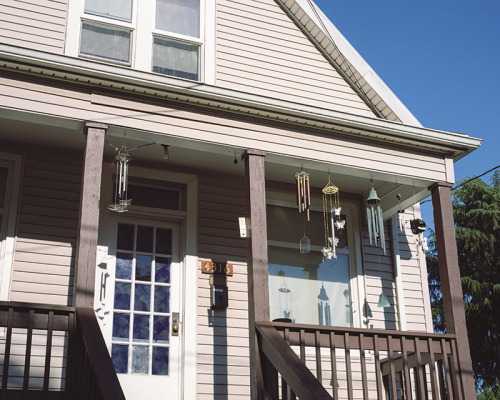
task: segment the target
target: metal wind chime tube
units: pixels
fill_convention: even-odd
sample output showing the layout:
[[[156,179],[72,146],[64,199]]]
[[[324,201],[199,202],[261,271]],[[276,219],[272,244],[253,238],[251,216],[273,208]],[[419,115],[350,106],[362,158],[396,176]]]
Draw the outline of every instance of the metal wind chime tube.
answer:
[[[119,151],[115,158],[117,162],[116,182],[115,187],[114,204],[111,204],[108,208],[113,211],[120,212],[125,212],[128,210],[128,206],[131,204],[132,200],[127,198],[128,176],[128,163],[131,159],[130,155],[125,147],[122,147]]]
[[[296,181],[297,185],[297,202],[299,213],[306,212],[307,217],[307,221],[310,221],[310,210],[309,210],[311,202],[310,201],[310,181],[309,174],[303,171],[302,171],[295,174]]]
[[[380,246],[383,250],[385,256],[386,254],[385,239],[383,217],[382,208],[381,210],[380,203],[381,201],[373,185],[373,180],[371,180],[372,186],[367,201],[367,217],[370,246]]]

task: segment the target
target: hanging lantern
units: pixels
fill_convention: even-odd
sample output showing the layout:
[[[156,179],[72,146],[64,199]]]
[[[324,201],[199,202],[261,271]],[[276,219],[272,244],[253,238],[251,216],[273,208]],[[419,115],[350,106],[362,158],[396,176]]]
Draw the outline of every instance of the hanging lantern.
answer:
[[[114,200],[114,204],[111,204],[108,208],[113,211],[120,212],[125,212],[128,210],[128,206],[131,204],[132,200],[127,198],[128,174],[128,163],[131,159],[128,151],[125,146],[123,146],[115,157],[117,161],[117,166],[115,188]]]
[[[385,256],[386,254],[385,239],[383,219],[382,208],[381,210],[380,203],[381,201],[373,185],[373,180],[371,179],[372,188],[371,189],[367,201],[367,217],[370,246],[378,246],[382,248]]]
[[[325,247],[322,249],[323,261],[327,259],[337,259],[336,251],[336,247],[339,241],[335,234],[335,230],[343,229],[346,222],[341,220],[341,208],[339,205],[339,189],[331,181],[329,175],[329,181],[326,186],[322,189],[323,197],[323,208],[324,230]]]
[[[304,235],[300,241],[299,244],[300,252],[301,254],[305,254],[310,253],[311,249],[309,236],[308,238],[305,234],[304,232]]]
[[[306,212],[307,217],[307,221],[310,221],[310,212],[309,210],[311,202],[310,201],[310,181],[309,174],[303,171],[302,171],[295,174],[296,181],[297,185],[297,202],[299,213]]]

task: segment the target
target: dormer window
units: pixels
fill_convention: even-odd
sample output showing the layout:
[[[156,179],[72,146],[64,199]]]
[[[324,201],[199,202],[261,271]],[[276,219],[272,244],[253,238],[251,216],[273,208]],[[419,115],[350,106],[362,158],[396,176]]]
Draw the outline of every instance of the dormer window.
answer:
[[[197,81],[201,80],[203,70],[201,61],[208,59],[204,53],[205,25],[203,16],[205,11],[205,0],[74,0],[70,5],[70,15],[68,29],[67,54],[127,66],[140,70]],[[76,36],[69,27],[78,23],[79,36],[75,42]]]

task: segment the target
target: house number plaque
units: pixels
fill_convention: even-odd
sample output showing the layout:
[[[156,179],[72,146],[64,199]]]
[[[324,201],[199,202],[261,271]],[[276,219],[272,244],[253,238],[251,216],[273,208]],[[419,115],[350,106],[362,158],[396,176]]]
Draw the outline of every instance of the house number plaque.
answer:
[[[223,263],[208,261],[202,261],[202,273],[207,274],[219,275],[226,276],[233,276],[233,265],[228,263]]]

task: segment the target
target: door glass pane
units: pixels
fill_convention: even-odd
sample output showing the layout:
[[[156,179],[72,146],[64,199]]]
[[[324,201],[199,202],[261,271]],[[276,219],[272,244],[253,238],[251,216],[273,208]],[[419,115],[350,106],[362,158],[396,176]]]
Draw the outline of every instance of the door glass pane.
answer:
[[[116,279],[131,279],[132,269],[132,265],[133,255],[124,253],[117,253],[116,262]]]
[[[169,307],[170,291],[170,287],[162,286],[155,286],[154,305],[154,311],[157,312],[166,313],[170,312]]]
[[[135,285],[134,308],[135,311],[150,311],[151,290],[151,286],[147,285],[137,284]]]
[[[154,317],[153,340],[154,343],[169,343],[169,330],[170,332],[169,321],[170,321],[169,317],[159,316]]]
[[[114,366],[117,373],[127,373],[128,367],[128,345],[123,345],[113,344],[112,347],[111,355]]]
[[[130,316],[129,314],[115,313],[113,317],[113,340],[122,341],[124,340],[127,341],[129,340],[129,334]]]
[[[153,248],[153,227],[138,226],[137,233],[137,251],[142,252],[152,252]]]
[[[152,256],[140,255],[136,255],[136,271],[135,276],[136,280],[145,281],[151,281],[152,258]]]
[[[155,282],[162,283],[170,283],[170,268],[171,258],[158,257],[156,258],[155,267]]]
[[[149,354],[149,347],[145,346],[133,346],[132,359],[132,373],[137,374],[148,374]]]
[[[200,38],[200,0],[157,0],[156,5],[156,29],[164,30],[175,33]]]
[[[7,179],[8,169],[6,168],[0,168],[0,208],[4,208],[5,204],[6,193],[7,183]]]
[[[80,49],[80,54],[126,64],[130,65],[131,31],[117,28],[109,25],[100,25],[83,22],[82,27]]]
[[[127,21],[131,21],[132,17],[132,0],[85,0],[85,13],[93,14],[115,19]]]
[[[153,45],[153,72],[176,77],[192,80],[199,80],[199,45],[191,44],[180,41],[155,37]]]
[[[169,362],[168,364],[169,356],[169,347],[153,347],[153,352],[152,375],[168,375],[168,370]]]
[[[130,310],[131,292],[131,283],[115,282],[114,308],[117,309],[126,310]]]
[[[126,224],[118,224],[117,249],[133,251],[134,239],[134,225]]]
[[[169,229],[157,229],[156,248],[155,250],[157,254],[158,253],[167,254],[171,254],[172,249],[171,248],[171,239],[172,231]]]
[[[137,342],[149,342],[149,315],[141,315],[135,314],[133,322],[133,340]]]

